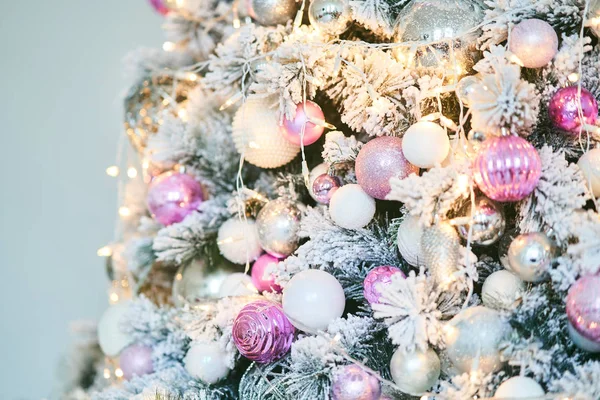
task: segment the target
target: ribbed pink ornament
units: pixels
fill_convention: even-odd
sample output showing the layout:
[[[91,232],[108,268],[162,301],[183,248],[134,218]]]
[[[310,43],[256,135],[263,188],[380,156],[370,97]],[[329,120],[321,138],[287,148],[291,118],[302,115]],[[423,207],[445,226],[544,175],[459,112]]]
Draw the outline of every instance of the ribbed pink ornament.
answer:
[[[541,174],[541,161],[537,151],[529,142],[517,136],[502,136],[498,137],[491,137],[482,144],[473,165],[475,182],[481,191],[492,200],[503,202],[519,201],[529,195],[536,187]]]
[[[264,300],[259,300],[246,305],[240,312],[234,322],[232,334],[235,345],[243,356],[253,361],[261,363],[269,363],[280,358],[289,351],[294,337],[295,329],[278,304]]]
[[[566,305],[566,312],[569,321],[576,331],[586,339],[600,345],[600,276],[590,276],[580,277],[570,288],[567,296]]]

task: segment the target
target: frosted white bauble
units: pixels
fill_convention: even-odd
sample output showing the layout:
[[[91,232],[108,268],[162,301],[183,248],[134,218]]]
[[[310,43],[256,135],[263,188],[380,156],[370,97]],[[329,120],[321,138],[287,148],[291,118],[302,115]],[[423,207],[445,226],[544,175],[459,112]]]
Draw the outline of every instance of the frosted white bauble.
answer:
[[[312,190],[313,184],[316,178],[320,176],[321,175],[328,173],[329,169],[329,168],[328,164],[324,163],[320,163],[322,164],[319,164],[310,171],[309,176],[307,190],[308,188],[309,195],[314,199],[312,200],[318,201]]]
[[[98,324],[97,331],[99,344],[104,354],[110,357],[115,357],[126,347],[133,342],[132,338],[121,330],[121,325],[124,317],[128,310],[129,302],[122,302],[111,306],[104,312]]]
[[[415,216],[407,216],[402,222],[398,228],[397,241],[398,248],[403,259],[409,264],[413,266],[418,266],[419,262],[423,260],[421,253],[421,238],[423,230],[419,222],[419,218]]]
[[[284,312],[295,327],[305,332],[316,333],[321,330],[325,330],[331,322],[342,316],[345,306],[345,295],[341,285],[334,276],[321,270],[309,269],[300,272],[292,277],[284,289],[282,303]]]
[[[370,196],[357,184],[347,184],[338,189],[333,195],[330,201],[329,208],[329,212],[332,219],[338,226],[348,229],[357,229],[362,228],[368,224],[373,218],[375,214],[376,208],[375,200]]]
[[[255,260],[261,255],[262,251],[258,238],[258,233],[257,228],[253,219],[243,219],[235,217],[228,220],[222,224],[218,231],[218,235],[217,242],[220,253],[228,260],[237,264],[244,264]]]
[[[403,352],[399,349],[395,351],[390,363],[390,370],[393,380],[402,392],[415,396],[419,396],[435,385],[440,375],[441,369],[441,363],[439,357],[433,350],[428,348],[426,351],[416,350],[412,352]]]
[[[590,185],[592,191],[595,197],[600,197],[600,148],[594,148],[585,153],[579,160],[577,164],[583,173],[585,177],[586,185]]]
[[[219,290],[219,297],[241,296],[245,296],[249,295],[258,294],[258,292],[252,281],[251,277],[245,273],[239,272],[241,273],[234,273],[228,276],[223,282]]]
[[[230,370],[227,364],[227,354],[221,350],[218,343],[196,343],[191,346],[183,360],[186,371],[193,377],[207,384],[213,384],[226,377]]]
[[[235,114],[232,127],[232,135],[235,146],[238,152],[243,155],[248,162],[262,168],[276,168],[284,165],[293,160],[301,148],[287,140],[280,132],[279,118],[276,110],[270,107],[270,102],[264,99],[248,98]]]
[[[441,164],[447,157],[450,150],[450,144],[449,139],[444,129],[439,125],[435,123],[427,121],[422,121],[416,123],[409,128],[404,135],[402,141],[402,148],[405,158],[412,164],[422,168],[432,168],[437,164]]]
[[[517,300],[521,298],[526,288],[525,282],[511,272],[506,270],[499,270],[488,276],[483,285],[482,290],[482,300],[484,305],[490,308],[498,310],[508,310],[514,308],[517,304]]]
[[[504,399],[508,400],[511,399],[534,399],[545,395],[543,388],[533,379],[526,377],[518,376],[511,378],[501,384],[496,391],[494,398],[499,400]]]

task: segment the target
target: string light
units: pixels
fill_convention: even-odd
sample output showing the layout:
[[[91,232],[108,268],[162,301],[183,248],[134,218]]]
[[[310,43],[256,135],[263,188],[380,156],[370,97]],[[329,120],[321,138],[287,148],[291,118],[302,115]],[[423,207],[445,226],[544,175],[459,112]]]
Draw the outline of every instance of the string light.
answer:
[[[130,216],[131,214],[131,210],[127,207],[125,206],[121,206],[118,211],[118,212],[120,216],[125,218]]]
[[[103,374],[104,378],[108,380],[109,379],[110,379],[111,374],[109,369],[107,368],[105,368],[103,372]]]
[[[574,83],[578,81],[579,79],[579,74],[577,73],[572,73],[567,76],[568,80]]]
[[[188,120],[188,114],[186,109],[184,108],[180,108],[177,114],[180,119],[185,122]]]
[[[123,376],[123,371],[119,368],[118,367],[115,371],[115,376],[119,378],[122,378]]]
[[[110,166],[105,170],[107,175],[111,177],[116,177],[119,175],[119,171],[120,172],[118,167],[113,165],[114,166]]]
[[[162,47],[164,51],[169,52],[171,52],[175,50],[176,46],[176,44],[172,42],[168,41],[166,42],[164,42]]]
[[[97,250],[97,255],[100,257],[110,257],[112,254],[112,250],[109,246],[105,246]]]
[[[112,304],[116,304],[119,300],[119,295],[115,292],[111,292],[109,296],[109,302]]]
[[[137,169],[134,167],[129,167],[127,171],[127,173],[128,177],[132,179],[137,177],[138,173]]]

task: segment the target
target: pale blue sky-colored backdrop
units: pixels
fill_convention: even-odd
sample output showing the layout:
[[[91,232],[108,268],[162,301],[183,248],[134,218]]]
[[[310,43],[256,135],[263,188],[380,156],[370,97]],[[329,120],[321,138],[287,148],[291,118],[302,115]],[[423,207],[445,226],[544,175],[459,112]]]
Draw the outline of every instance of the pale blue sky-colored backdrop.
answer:
[[[111,239],[116,208],[116,182],[105,174],[104,169],[114,161],[118,136],[122,133],[120,95],[128,84],[123,74],[122,59],[128,51],[139,46],[160,46],[162,42],[161,17],[153,12],[145,0],[2,0],[0,10],[0,156],[0,266],[2,271],[0,285],[0,398],[4,400],[52,398],[59,358],[69,347],[68,325],[70,320],[98,318],[107,304],[104,262],[96,256],[96,250]]]

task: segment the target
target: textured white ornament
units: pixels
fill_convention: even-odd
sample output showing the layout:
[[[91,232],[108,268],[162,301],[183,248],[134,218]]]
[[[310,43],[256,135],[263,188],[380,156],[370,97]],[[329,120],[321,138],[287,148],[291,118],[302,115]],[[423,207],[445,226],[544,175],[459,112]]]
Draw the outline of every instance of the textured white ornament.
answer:
[[[460,240],[455,228],[447,221],[440,221],[435,224],[424,229],[421,238],[421,250],[423,258],[423,263],[429,271],[436,284],[442,287],[446,287],[455,281],[455,274],[458,270],[460,251]]]
[[[594,148],[585,153],[579,160],[577,164],[583,173],[585,177],[586,184],[590,186],[593,193],[595,197],[600,197],[600,148]]]
[[[402,138],[402,148],[405,158],[412,164],[424,169],[433,168],[436,164],[440,164],[445,160],[449,153],[450,149],[450,144],[449,139],[444,129],[439,125],[435,123],[427,121],[422,121],[410,126]]]
[[[262,168],[277,168],[291,162],[300,151],[300,147],[287,140],[280,132],[279,118],[276,110],[270,108],[270,104],[266,99],[248,98],[236,113],[233,122],[232,136],[237,150],[250,163]]]
[[[258,291],[254,285],[250,276],[244,273],[241,272],[237,273],[233,273],[223,280],[222,284],[219,290],[219,297],[241,296],[245,296],[249,295],[258,294]]]
[[[284,312],[296,328],[309,333],[316,333],[321,330],[325,330],[331,322],[342,316],[345,306],[345,295],[342,287],[335,277],[328,273],[320,270],[309,269],[300,272],[292,277],[284,289],[282,303]]]
[[[526,377],[516,376],[507,380],[500,385],[496,391],[494,398],[499,400],[524,399],[533,399],[541,397],[545,395],[543,388],[533,379]]]
[[[183,360],[186,371],[193,377],[207,384],[213,384],[226,377],[230,370],[227,364],[227,354],[220,349],[218,343],[196,343],[191,346]]]
[[[130,302],[122,302],[111,306],[104,312],[98,324],[97,331],[99,344],[104,354],[110,357],[115,357],[126,347],[133,342],[132,338],[126,334],[121,329],[121,323],[128,310]]]
[[[324,163],[321,163],[312,169],[309,174],[308,183],[308,187],[307,187],[309,194],[313,199],[313,200],[318,201],[312,189],[315,179],[321,175],[328,173],[329,168],[328,164]]]
[[[357,184],[347,184],[338,189],[332,196],[329,206],[329,210],[331,218],[338,226],[348,229],[357,229],[365,227],[374,217],[376,209],[376,204],[374,199],[370,196]]]
[[[437,381],[440,375],[441,365],[439,357],[433,350],[428,348],[426,351],[417,350],[413,352],[404,353],[399,349],[395,351],[390,363],[390,370],[393,380],[402,392],[415,396],[421,395],[433,386]]]
[[[499,270],[488,276],[483,285],[482,290],[482,300],[484,305],[495,310],[509,310],[515,307],[525,291],[526,287],[525,283],[517,276],[511,272],[504,270]]]
[[[421,240],[423,229],[420,224],[418,216],[407,216],[398,227],[397,244],[401,255],[407,263],[413,266],[417,266],[423,263],[423,258],[421,250]]]
[[[255,260],[261,255],[262,249],[259,244],[257,227],[254,220],[250,219],[245,220],[236,217],[228,220],[219,228],[217,242],[220,253],[228,260],[234,263],[241,264]]]

